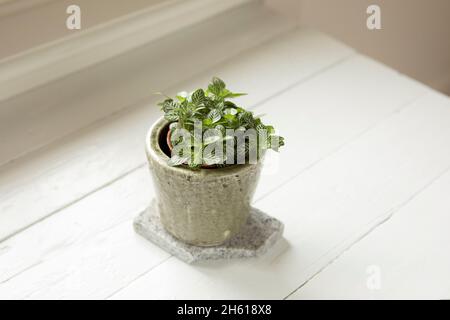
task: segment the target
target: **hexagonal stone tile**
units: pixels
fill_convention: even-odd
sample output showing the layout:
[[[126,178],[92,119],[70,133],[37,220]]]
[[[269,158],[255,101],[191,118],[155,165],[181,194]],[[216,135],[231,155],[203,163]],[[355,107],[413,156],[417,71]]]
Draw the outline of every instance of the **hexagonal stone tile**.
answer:
[[[282,222],[274,218],[255,208],[252,209],[247,222],[239,233],[222,245],[211,247],[201,247],[187,244],[177,239],[167,232],[161,223],[154,200],[151,205],[137,216],[134,221],[134,227],[136,232],[145,238],[181,260],[188,263],[192,263],[209,260],[238,259],[256,257],[263,255],[282,238],[284,226]]]

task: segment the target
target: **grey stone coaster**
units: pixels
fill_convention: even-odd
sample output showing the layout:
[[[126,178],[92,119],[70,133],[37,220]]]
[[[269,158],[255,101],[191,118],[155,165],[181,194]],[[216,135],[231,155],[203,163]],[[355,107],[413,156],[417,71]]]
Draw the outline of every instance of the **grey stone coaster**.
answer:
[[[282,236],[284,227],[283,223],[255,208],[252,208],[249,218],[246,224],[239,233],[222,245],[211,247],[202,247],[190,245],[182,242],[174,237],[165,230],[160,221],[154,200],[151,205],[137,216],[134,221],[134,228],[137,233],[183,261],[190,263],[212,260],[235,259],[257,257],[266,253]]]

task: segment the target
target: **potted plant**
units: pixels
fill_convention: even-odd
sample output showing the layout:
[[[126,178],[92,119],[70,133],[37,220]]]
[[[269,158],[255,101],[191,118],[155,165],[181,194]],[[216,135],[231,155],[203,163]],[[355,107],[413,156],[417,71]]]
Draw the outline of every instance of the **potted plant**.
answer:
[[[190,94],[183,92],[173,98],[167,97],[159,104],[164,114],[149,130],[146,140],[146,152],[156,192],[156,200],[161,222],[167,231],[178,239],[186,243],[199,246],[211,246],[220,245],[238,232],[247,219],[250,211],[250,205],[259,177],[264,154],[267,149],[278,150],[284,143],[283,138],[274,134],[274,127],[263,124],[260,118],[229,100],[245,94],[231,92],[220,78],[214,78],[206,90],[198,89]]]

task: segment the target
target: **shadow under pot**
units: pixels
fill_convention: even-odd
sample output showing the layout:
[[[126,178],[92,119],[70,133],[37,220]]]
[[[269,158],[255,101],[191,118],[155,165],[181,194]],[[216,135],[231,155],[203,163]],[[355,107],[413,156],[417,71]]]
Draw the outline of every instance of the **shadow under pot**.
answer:
[[[258,182],[262,165],[261,160],[256,164],[248,164],[234,165],[221,168],[202,168],[198,170],[193,170],[185,166],[172,167],[167,164],[170,154],[170,149],[167,143],[169,124],[164,118],[160,118],[150,129],[146,138],[146,154],[155,189],[157,206],[162,224],[168,232],[178,239],[189,244],[199,246],[214,246],[222,244],[236,234],[246,222],[250,212],[250,204]]]

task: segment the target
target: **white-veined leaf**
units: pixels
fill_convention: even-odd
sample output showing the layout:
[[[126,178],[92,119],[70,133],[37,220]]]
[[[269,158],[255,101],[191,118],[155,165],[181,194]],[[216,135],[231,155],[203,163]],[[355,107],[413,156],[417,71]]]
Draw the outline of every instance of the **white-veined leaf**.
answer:
[[[214,109],[209,112],[207,117],[212,120],[212,123],[216,123],[217,122],[221,119],[222,115],[218,110]]]
[[[179,117],[177,112],[175,110],[171,110],[166,113],[165,114],[164,116],[167,121],[172,122],[178,121]]]
[[[205,101],[205,94],[203,90],[204,89],[199,89],[194,92],[193,92],[191,96],[191,100],[194,104],[198,105]]]
[[[226,85],[224,81],[217,77],[213,77],[212,84],[217,87],[220,88],[221,91],[225,89]]]
[[[228,114],[235,115],[237,114],[237,110],[233,108],[228,108],[224,110],[224,114]]]

